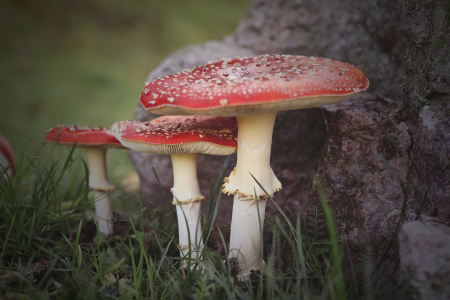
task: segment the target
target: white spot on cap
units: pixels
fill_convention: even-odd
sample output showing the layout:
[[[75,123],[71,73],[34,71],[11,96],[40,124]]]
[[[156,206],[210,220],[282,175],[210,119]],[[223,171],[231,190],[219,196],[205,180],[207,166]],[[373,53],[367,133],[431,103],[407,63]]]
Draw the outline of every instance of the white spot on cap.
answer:
[[[150,100],[152,101],[147,102],[152,105],[156,104],[156,101],[154,100]]]
[[[228,100],[226,99],[222,99],[219,101],[220,105],[225,106],[228,102]]]
[[[172,97],[168,97],[167,100],[171,103],[173,103],[175,99]]]
[[[149,89],[144,89],[145,94],[147,95],[150,91]]]

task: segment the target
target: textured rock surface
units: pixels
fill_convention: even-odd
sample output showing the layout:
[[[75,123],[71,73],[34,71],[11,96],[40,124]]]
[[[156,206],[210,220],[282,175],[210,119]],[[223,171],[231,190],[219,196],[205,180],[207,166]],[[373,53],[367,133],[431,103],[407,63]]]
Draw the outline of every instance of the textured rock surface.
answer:
[[[406,96],[400,116],[401,120],[409,125],[414,143],[411,153],[412,188],[417,198],[422,198],[427,192],[426,212],[431,215],[446,219],[450,219],[449,201],[450,197],[450,60],[450,5],[448,1],[442,0],[438,1],[401,1],[406,32],[410,41],[408,47],[406,65],[407,74],[405,88]],[[430,186],[427,191],[426,186],[430,181]]]
[[[371,87],[369,91],[376,91],[390,97],[399,98],[403,95],[400,85],[403,81],[404,71],[404,50],[406,46],[406,41],[400,21],[401,11],[398,2],[390,0],[368,0],[364,1],[344,0],[324,0],[320,1],[308,0],[282,0],[278,1],[266,0],[253,0],[249,9],[236,30],[235,40],[238,45],[251,49],[258,54],[265,53],[280,53],[326,57],[350,63],[361,69],[371,81]]]
[[[409,292],[411,297],[415,299],[450,299],[450,226],[437,220],[428,220],[426,221],[415,221],[407,222],[403,225],[399,235],[400,268],[404,276],[411,276],[412,278],[410,282],[411,288]]]
[[[323,187],[326,198],[334,213],[340,232],[344,231],[343,238],[348,240],[350,248],[357,251],[366,241],[366,229],[373,244],[378,244],[381,240],[391,234],[390,225],[393,219],[399,217],[404,197],[402,187],[394,172],[390,170],[387,164],[381,161],[377,153],[385,158],[387,162],[398,174],[401,181],[406,182],[408,158],[408,154],[412,145],[411,137],[406,124],[397,120],[396,116],[400,106],[397,102],[391,103],[380,97],[372,94],[367,93],[353,98],[346,103],[324,107],[327,113],[328,125],[328,133],[319,164],[317,179]],[[318,205],[319,201],[315,189],[311,189],[311,206]],[[420,206],[420,201],[408,202],[408,210],[412,211]]]
[[[364,243],[365,234],[358,217],[369,234],[372,242],[376,243],[390,235],[387,218],[391,214],[398,214],[404,199],[404,191],[395,175],[371,150],[377,150],[398,173],[401,180],[406,183],[409,165],[410,182],[406,208],[409,213],[416,213],[424,200],[423,213],[442,219],[450,219],[450,136],[449,118],[450,114],[450,55],[450,45],[449,32],[446,28],[444,1],[424,1],[402,2],[404,24],[409,38],[407,61],[407,81],[405,85],[406,98],[402,104],[385,102],[376,104],[368,102],[361,106],[342,108],[331,115],[330,128],[319,165],[318,179],[324,187],[326,196],[336,216],[340,229],[347,229],[344,235],[352,249],[359,250]],[[319,203],[314,188],[311,192],[313,203]],[[444,49],[437,50],[444,43]],[[383,251],[383,246],[377,250]]]

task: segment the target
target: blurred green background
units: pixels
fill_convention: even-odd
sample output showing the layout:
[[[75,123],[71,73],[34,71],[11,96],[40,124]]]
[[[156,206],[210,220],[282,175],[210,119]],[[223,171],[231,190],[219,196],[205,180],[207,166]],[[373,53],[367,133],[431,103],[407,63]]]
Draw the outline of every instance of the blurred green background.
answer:
[[[12,143],[17,157],[21,155],[28,141],[34,136],[59,123],[95,126],[109,126],[117,120],[131,119],[147,74],[167,57],[172,51],[189,44],[199,43],[211,39],[219,39],[233,32],[248,6],[248,0],[173,0],[169,1],[155,0],[79,0],[75,1],[61,0],[1,0],[0,5],[0,132]],[[108,156],[108,165],[121,166],[110,169],[110,177],[115,180],[133,170],[126,151],[116,151]],[[34,140],[26,155],[33,156],[42,144],[43,138],[43,134]],[[67,149],[57,147],[54,154],[56,158],[66,156]],[[40,156],[48,153],[51,146],[47,145],[39,152]]]

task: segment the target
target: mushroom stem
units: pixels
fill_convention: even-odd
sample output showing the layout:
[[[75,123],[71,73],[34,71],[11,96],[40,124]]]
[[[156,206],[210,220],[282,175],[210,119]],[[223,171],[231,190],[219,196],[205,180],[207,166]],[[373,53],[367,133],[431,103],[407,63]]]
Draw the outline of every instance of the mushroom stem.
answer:
[[[4,156],[0,151],[0,177],[4,171],[4,170],[8,169],[7,170],[5,174],[3,174],[6,179],[6,173],[10,179],[11,177],[12,179],[13,171],[12,167],[7,167],[10,166],[10,162],[7,160],[6,156]]]
[[[255,181],[250,174],[252,174],[270,195],[281,189],[281,185],[270,166],[270,159],[273,128],[277,113],[268,113],[237,117],[238,127],[238,140],[237,163],[236,167],[224,185],[224,192],[235,194],[233,208],[230,242],[230,252],[229,256],[237,258],[244,278],[248,275],[249,270],[260,270],[261,258],[261,251],[260,228],[262,229],[264,221],[266,201],[267,196]],[[255,198],[255,190],[258,197],[261,223],[259,224]]]
[[[89,185],[93,193],[95,201],[95,213],[97,217],[98,225],[98,230],[108,236],[113,232],[113,225],[112,220],[113,216],[110,198],[107,193],[114,188],[107,178],[106,167],[106,149],[92,148],[85,148],[86,155],[89,166]]]
[[[261,228],[259,227],[258,210],[255,199],[249,200],[244,196],[247,199],[241,199],[242,195],[237,192],[234,196],[233,210],[231,226],[230,247],[229,257],[233,257],[237,258],[241,272],[238,276],[238,280],[245,280],[252,269],[253,270],[259,270],[261,265],[261,239],[260,228],[262,231],[265,217],[266,200],[260,198],[258,201],[261,224]]]
[[[189,200],[195,198],[202,197],[200,190],[199,185],[197,178],[197,162],[198,154],[194,153],[186,153],[182,154],[171,154],[172,163],[173,167],[174,185],[172,192],[174,196],[177,200],[181,202]]]
[[[191,258],[196,258],[204,246],[202,236],[202,231],[200,219],[201,209],[201,202],[204,198],[201,194],[197,177],[197,162],[198,154],[194,153],[187,153],[185,154],[171,154],[173,168],[174,184],[172,191],[177,212],[179,236],[179,247],[181,256],[187,256],[189,253],[189,241],[191,245]]]
[[[223,191],[227,193],[235,194],[237,192],[249,197],[254,197],[254,188],[258,196],[266,197],[265,193],[250,175],[251,173],[270,195],[281,189],[281,184],[274,174],[270,166],[270,159],[273,129],[276,116],[276,113],[257,114],[237,117],[238,127],[238,139],[237,162],[236,167],[230,176],[226,178]]]

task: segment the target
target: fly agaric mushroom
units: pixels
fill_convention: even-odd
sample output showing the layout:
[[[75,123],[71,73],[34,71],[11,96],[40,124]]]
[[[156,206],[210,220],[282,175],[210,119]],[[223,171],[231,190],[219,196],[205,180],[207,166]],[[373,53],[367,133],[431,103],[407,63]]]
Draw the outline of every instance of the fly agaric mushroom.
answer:
[[[281,184],[275,176],[270,166],[270,158],[273,128],[277,112],[316,107],[327,104],[336,103],[352,96],[368,88],[369,82],[363,72],[352,65],[325,58],[283,55],[263,55],[254,57],[226,60],[157,79],[146,85],[140,97],[141,104],[149,111],[156,114],[195,114],[225,116],[236,116],[239,128],[238,139],[237,166],[225,181],[223,192],[235,195],[231,228],[230,249],[230,256],[237,257],[245,278],[251,269],[260,269],[260,226],[254,197],[255,191],[258,196],[262,223],[264,219],[266,193],[256,183],[250,175],[251,173],[271,196],[281,188]]]
[[[106,153],[107,149],[112,148],[125,149],[112,133],[110,129],[100,128],[93,128],[77,126],[61,126],[50,129],[47,133],[45,140],[48,142],[53,142],[59,145],[70,146],[77,145],[75,147],[84,148],[89,166],[89,186],[94,195],[94,199],[100,199],[95,201],[95,212],[98,219],[98,230],[107,236],[113,232],[113,226],[112,219],[113,215],[112,211],[111,202],[108,194],[104,195],[114,189],[114,187],[107,178],[106,163]]]
[[[15,172],[15,167],[14,163],[15,159],[14,152],[10,144],[6,138],[1,134],[0,135],[0,174],[3,173],[4,178],[8,177],[11,179]],[[5,169],[7,171],[4,173]]]
[[[179,235],[179,247],[181,256],[186,256],[191,243],[191,257],[195,259],[203,247],[202,232],[200,222],[200,213],[201,201],[206,199],[201,194],[197,177],[197,158],[199,153],[217,155],[229,155],[236,151],[237,122],[235,118],[195,116],[165,116],[146,122],[118,122],[113,125],[112,130],[120,142],[127,148],[140,152],[162,154],[170,154],[172,160],[174,181],[174,185],[171,190],[173,194],[173,204],[176,205]]]

